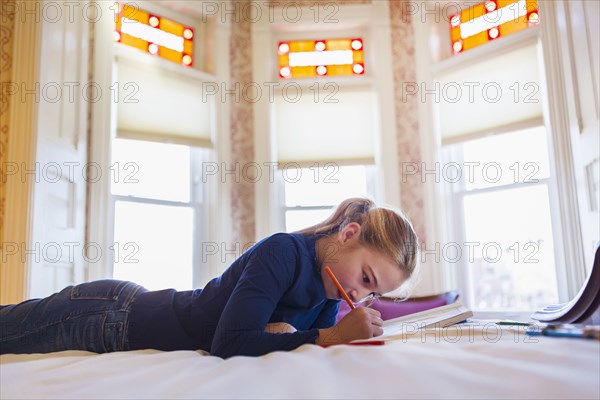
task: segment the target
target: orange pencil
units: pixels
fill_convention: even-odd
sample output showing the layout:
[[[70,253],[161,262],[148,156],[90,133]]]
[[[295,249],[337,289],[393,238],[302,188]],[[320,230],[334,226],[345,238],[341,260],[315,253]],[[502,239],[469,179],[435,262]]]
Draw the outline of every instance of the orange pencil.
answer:
[[[348,304],[351,309],[355,309],[354,305],[348,296],[335,276],[331,270],[327,265],[325,269],[328,274]]]

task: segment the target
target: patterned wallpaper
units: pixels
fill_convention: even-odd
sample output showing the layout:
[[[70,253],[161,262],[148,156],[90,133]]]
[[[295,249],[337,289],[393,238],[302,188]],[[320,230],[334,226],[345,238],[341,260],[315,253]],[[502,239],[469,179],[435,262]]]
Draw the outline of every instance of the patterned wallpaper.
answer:
[[[14,32],[14,20],[15,0],[3,0],[1,7],[0,28],[0,76],[2,87],[6,83],[10,82],[12,71],[12,48]],[[0,165],[3,165],[6,159],[8,140],[9,118],[9,100],[3,90],[0,94],[2,96],[0,104]],[[4,174],[0,178],[0,243],[4,243],[3,232],[5,213],[5,183]],[[0,169],[2,175],[4,170]]]
[[[239,100],[230,102],[231,145],[231,159],[235,163],[239,163],[241,168],[254,160],[254,151],[253,108],[251,102],[245,100],[245,96],[240,96]],[[239,243],[243,249],[247,243],[255,242],[255,214],[254,187],[251,182],[241,179],[232,185],[231,197],[232,229],[232,235],[231,239],[233,243]],[[241,87],[252,81],[252,57],[251,22],[245,18],[241,18],[239,23],[232,23],[230,41],[230,77],[232,85],[239,82]],[[249,2],[249,0],[239,0],[237,7],[244,7],[240,4]]]
[[[396,0],[390,2],[390,11],[391,25],[394,85],[397,88],[401,87],[402,82],[416,82],[415,45],[414,31],[411,17],[405,13],[411,8],[402,6],[409,0]],[[418,112],[418,96],[411,96],[403,101],[400,90],[396,90],[395,107],[397,135],[397,150],[400,173],[402,163],[415,163],[421,166],[421,157]],[[420,244],[426,241],[423,188],[420,173],[406,177],[406,182],[401,184],[400,189],[402,208],[412,222],[419,238]]]

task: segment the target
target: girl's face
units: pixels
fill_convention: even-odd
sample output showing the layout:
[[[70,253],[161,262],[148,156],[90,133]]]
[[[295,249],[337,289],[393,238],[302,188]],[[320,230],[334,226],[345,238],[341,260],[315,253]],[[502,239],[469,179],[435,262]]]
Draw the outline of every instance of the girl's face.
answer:
[[[343,299],[341,294],[325,270],[326,265],[330,268],[352,301],[356,304],[370,295],[380,295],[397,289],[405,280],[404,274],[392,260],[376,251],[362,245],[358,241],[360,230],[360,225],[352,222],[336,235],[333,241],[325,245],[321,250],[323,260],[321,274],[327,299]]]

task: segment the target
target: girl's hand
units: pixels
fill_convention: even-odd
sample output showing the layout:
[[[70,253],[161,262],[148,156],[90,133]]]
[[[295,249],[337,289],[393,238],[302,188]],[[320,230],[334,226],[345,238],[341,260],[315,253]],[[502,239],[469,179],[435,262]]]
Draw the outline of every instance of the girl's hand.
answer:
[[[268,323],[265,329],[265,332],[270,333],[292,333],[296,332],[296,331],[295,327],[287,323],[283,322],[279,322],[275,323]]]
[[[315,344],[328,344],[345,343],[359,339],[367,339],[378,336],[383,335],[383,323],[380,312],[376,310],[364,307],[358,307],[351,311],[337,324],[330,328],[320,330],[319,335]]]

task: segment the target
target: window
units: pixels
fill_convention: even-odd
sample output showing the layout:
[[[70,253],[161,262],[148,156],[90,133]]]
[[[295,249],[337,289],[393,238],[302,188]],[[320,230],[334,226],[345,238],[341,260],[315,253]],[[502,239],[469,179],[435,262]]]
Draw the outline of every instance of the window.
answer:
[[[447,261],[459,263],[462,290],[473,310],[488,310],[530,311],[558,301],[557,271],[554,261],[555,246],[553,239],[551,201],[549,194],[550,174],[545,128],[536,127],[462,142],[445,147],[445,181],[449,183],[451,191],[454,229],[453,236],[457,240],[446,243],[442,251]]]
[[[152,290],[172,287],[181,290],[191,289],[204,273],[194,270],[196,255],[208,222],[201,215],[204,208],[202,183],[198,176],[201,162],[209,156],[214,125],[213,100],[203,98],[202,82],[191,70],[186,76],[173,69],[135,65],[136,60],[124,57],[118,59],[116,71],[123,87],[130,87],[138,96],[130,101],[124,99],[117,104],[116,137],[112,139],[112,171],[111,200],[114,212],[113,239],[113,277],[117,279],[132,280]],[[166,104],[163,98],[170,98]],[[176,65],[171,68],[182,68]]]
[[[390,26],[379,22],[389,19],[390,8],[384,1],[365,4],[340,4],[336,11],[336,24],[315,24],[315,20],[304,18],[298,21],[276,16],[273,21],[261,21],[253,31],[253,46],[259,58],[266,60],[266,67],[253,70],[253,79],[259,82],[273,82],[273,96],[265,97],[255,108],[255,157],[277,166],[275,180],[264,180],[256,186],[257,203],[268,207],[257,207],[256,232],[258,237],[282,230],[293,231],[321,221],[330,214],[331,208],[349,196],[368,196],[381,203],[399,205],[399,189],[382,184],[387,180],[397,181],[397,159],[393,99]],[[310,15],[311,7],[302,5],[302,15]],[[296,174],[302,178],[296,181]]]
[[[122,139],[114,139],[112,143],[112,183],[111,190],[114,207],[114,238],[113,275],[115,279],[132,280],[151,290],[171,287],[180,290],[191,289],[194,281],[194,248],[200,241],[202,221],[200,217],[200,208],[202,204],[202,188],[196,175],[200,168],[194,168],[202,161],[203,151],[189,146]]]
[[[331,214],[333,208],[346,198],[355,197],[371,197],[372,191],[371,187],[373,166],[368,165],[346,166],[339,166],[334,163],[326,163],[322,165],[315,164],[312,168],[288,168],[281,170],[284,187],[285,204],[284,211],[285,229],[289,232],[299,230],[311,226],[324,220]]]
[[[125,4],[117,3],[118,11],[115,22],[114,40],[119,43],[139,49],[148,53],[185,66],[191,67],[193,63],[194,37],[194,30],[190,27],[141,9],[136,5],[129,3]]]
[[[443,256],[442,263],[456,267],[456,283],[468,306],[479,312],[517,315],[529,313],[535,309],[564,300],[568,289],[565,282],[566,270],[564,265],[555,263],[563,254],[559,219],[555,177],[550,157],[553,153],[544,124],[542,61],[539,57],[541,45],[533,35],[513,35],[502,51],[495,51],[498,47],[488,46],[468,59],[458,57],[435,72],[434,81],[441,93],[435,105],[443,151],[441,173],[447,198],[451,200],[445,214],[445,239],[436,250]],[[494,16],[499,34],[506,35],[511,24],[524,23],[524,11],[533,12],[534,2],[524,1],[492,2],[488,1],[462,12],[462,18],[472,12],[468,19],[477,18],[489,22]],[[484,27],[482,33],[466,32],[461,22],[461,34],[466,33],[463,50],[486,42],[493,26]],[[481,93],[476,89],[465,96],[467,86],[483,89]],[[449,33],[451,41],[457,40],[455,29]],[[471,42],[482,35],[487,37],[479,43]],[[516,12],[521,20],[510,18]]]
[[[508,35],[539,23],[539,16],[536,0],[487,0],[482,3],[466,9],[450,17],[450,31],[452,51],[455,54],[468,50],[504,36]]]
[[[280,78],[299,78],[325,76],[348,76],[364,74],[363,42],[361,38],[348,39],[306,40],[279,42],[278,47],[279,73]]]
[[[373,197],[375,177],[374,168],[375,154],[375,96],[370,86],[343,86],[337,83],[329,83],[335,90],[328,93],[329,98],[323,95],[316,101],[313,92],[292,102],[282,91],[275,99],[274,109],[278,164],[283,185],[280,189],[284,194],[282,224],[288,232],[307,227],[323,220],[330,214],[332,208],[348,197],[364,196]]]
[[[116,105],[116,130],[111,142],[111,193],[113,260],[113,278],[136,281],[151,290],[166,288],[189,289],[201,283],[206,277],[206,271],[196,270],[201,240],[206,235],[208,223],[206,216],[205,188],[199,176],[202,162],[212,155],[216,111],[218,107],[213,98],[205,96],[204,83],[216,79],[204,71],[211,56],[201,44],[211,37],[206,23],[161,4],[146,4],[144,11],[133,4],[117,4],[119,13],[115,19],[113,85],[118,91],[113,92]]]

